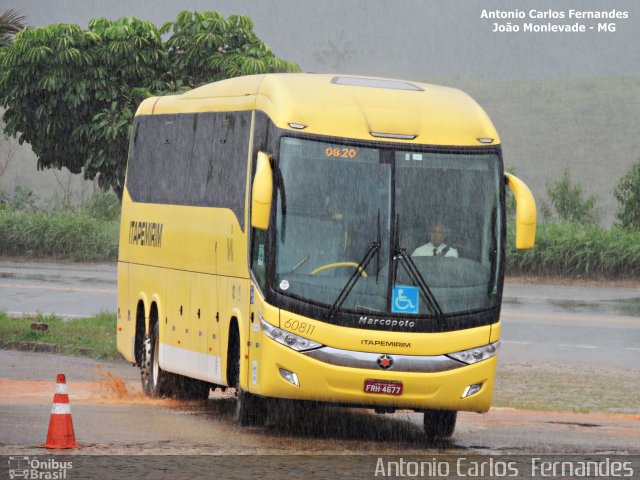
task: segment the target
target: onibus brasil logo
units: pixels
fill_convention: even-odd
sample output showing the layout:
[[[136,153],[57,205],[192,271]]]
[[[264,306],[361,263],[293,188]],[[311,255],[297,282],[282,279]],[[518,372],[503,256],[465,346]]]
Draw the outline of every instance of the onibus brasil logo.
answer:
[[[67,471],[73,468],[71,461],[59,461],[53,458],[43,459],[42,460],[36,457],[18,456],[11,456],[8,461],[9,467],[9,477],[11,480],[20,478],[38,480],[62,480],[67,478]]]

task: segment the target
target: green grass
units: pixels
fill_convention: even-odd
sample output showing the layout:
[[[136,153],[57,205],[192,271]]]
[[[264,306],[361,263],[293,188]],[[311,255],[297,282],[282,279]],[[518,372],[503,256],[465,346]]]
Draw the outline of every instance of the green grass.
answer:
[[[0,256],[10,257],[12,256],[38,258],[44,257],[58,259],[69,259],[75,261],[117,261],[119,221],[115,220],[104,220],[93,217],[84,211],[60,210],[44,210],[32,211],[0,208]]]
[[[630,232],[618,228],[606,229],[601,227],[566,223],[538,224],[536,244],[533,250],[516,251],[514,245],[514,232],[513,225],[509,226],[507,246],[507,258],[506,269],[508,274],[606,278],[640,278],[640,232]]]
[[[0,312],[0,347],[33,350],[49,351],[69,355],[79,355],[99,359],[116,359],[118,356],[116,348],[116,318],[114,313],[103,312],[91,317],[65,320],[55,315],[43,315],[27,316],[16,318],[8,316],[5,312]],[[48,330],[44,331],[32,330],[31,325],[36,322],[48,324]]]

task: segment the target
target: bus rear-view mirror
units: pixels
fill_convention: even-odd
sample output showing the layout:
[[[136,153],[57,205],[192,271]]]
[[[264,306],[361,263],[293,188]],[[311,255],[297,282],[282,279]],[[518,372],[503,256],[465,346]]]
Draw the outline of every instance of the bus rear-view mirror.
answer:
[[[262,230],[267,230],[269,225],[273,188],[273,174],[269,155],[263,152],[259,152],[257,158],[256,171],[252,186],[251,221],[252,227]]]
[[[535,243],[536,223],[536,207],[535,200],[530,190],[525,183],[513,174],[505,173],[507,183],[514,195],[516,202],[516,249],[532,249]]]

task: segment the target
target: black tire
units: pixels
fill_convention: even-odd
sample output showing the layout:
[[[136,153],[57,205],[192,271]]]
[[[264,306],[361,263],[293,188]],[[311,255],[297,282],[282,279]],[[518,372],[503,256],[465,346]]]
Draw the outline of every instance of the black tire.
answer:
[[[455,429],[457,417],[457,411],[431,410],[424,411],[424,429],[426,436],[430,439],[442,439],[451,437]]]
[[[240,386],[240,338],[236,323],[232,323],[229,334],[229,346],[227,358],[227,380],[230,387],[235,388],[237,400],[236,409],[236,418],[241,426],[261,426],[265,424],[267,412],[266,400],[243,390]]]
[[[148,377],[148,383],[145,391],[149,396],[156,397],[163,397],[172,396],[176,389],[176,376],[161,369],[159,365],[159,360],[158,356],[159,350],[159,325],[156,323],[153,328],[150,339],[150,371]],[[143,388],[145,387],[143,378]]]
[[[267,415],[267,407],[265,399],[245,391],[241,388],[237,386],[237,398],[236,417],[240,425],[244,427],[253,427],[264,426]]]
[[[183,376],[176,376],[176,386],[175,393],[177,398],[185,400],[206,400],[209,396],[211,385],[207,382]]]

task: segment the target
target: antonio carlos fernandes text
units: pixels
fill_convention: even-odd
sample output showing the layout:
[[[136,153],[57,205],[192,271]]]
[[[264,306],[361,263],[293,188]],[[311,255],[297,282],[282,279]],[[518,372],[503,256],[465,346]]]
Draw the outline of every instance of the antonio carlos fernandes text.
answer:
[[[633,477],[634,472],[631,462],[625,461],[612,461],[609,457],[599,461],[595,460],[544,460],[540,457],[532,457],[529,462],[521,457],[516,461],[505,457],[505,461],[491,457],[485,460],[472,460],[466,457],[440,461],[434,458],[429,461],[410,461],[401,457],[397,460],[385,460],[378,457],[375,470],[375,477],[417,477],[446,478],[451,476],[475,478],[516,477],[523,473],[530,473],[531,478],[586,478],[590,477],[611,478]]]

